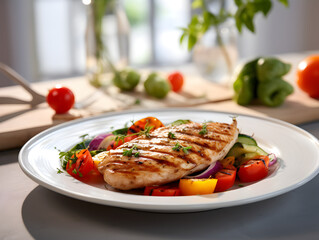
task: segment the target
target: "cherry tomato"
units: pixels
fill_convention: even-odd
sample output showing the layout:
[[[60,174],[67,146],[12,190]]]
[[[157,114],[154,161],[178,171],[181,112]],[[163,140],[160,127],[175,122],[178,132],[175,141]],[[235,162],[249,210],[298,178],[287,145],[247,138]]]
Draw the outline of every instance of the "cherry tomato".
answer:
[[[175,72],[171,74],[168,77],[168,79],[171,85],[172,89],[174,92],[178,92],[181,91],[182,88],[184,83],[184,78],[182,74],[178,72]]]
[[[218,180],[217,183],[215,190],[215,192],[221,192],[226,190],[232,187],[234,184],[236,177],[236,168],[231,169],[227,169],[225,168],[220,171],[216,173],[214,178]]]
[[[74,177],[84,177],[88,175],[94,167],[93,159],[92,158],[90,152],[86,149],[82,149],[80,152],[76,153],[76,161],[74,164],[71,159],[67,164],[66,169],[69,174]]]
[[[299,63],[297,71],[297,85],[311,97],[314,98],[319,98],[319,55],[314,55],[308,57],[301,62]]]
[[[181,194],[180,190],[178,187],[160,186],[148,186],[150,187],[145,187],[144,191],[144,195],[155,196],[180,196]]]
[[[57,114],[62,114],[68,112],[72,107],[74,105],[75,99],[73,92],[68,88],[57,85],[56,87],[50,90],[47,96],[46,100],[50,107],[55,110]]]
[[[145,130],[145,127],[152,127],[151,130],[152,131],[156,129],[164,126],[164,124],[158,119],[154,117],[148,117],[141,119],[135,122],[128,130],[128,135],[132,134]]]
[[[251,182],[260,180],[264,178],[268,175],[268,171],[269,157],[267,156],[258,156],[253,159],[249,160],[241,165],[240,166],[237,174],[241,182]]]
[[[210,194],[214,192],[216,186],[217,180],[218,179],[180,179],[179,185],[179,189],[180,189],[182,195],[197,195]]]
[[[127,132],[127,138],[126,136],[123,140],[121,139],[118,141],[113,140],[107,148],[107,150],[114,149],[126,142],[130,141],[138,137],[138,134],[135,133],[137,133],[145,130],[146,127],[151,127],[150,131],[152,131],[160,127],[163,127],[164,125],[160,120],[154,117],[146,117],[135,122],[130,126]]]
[[[113,140],[107,148],[106,150],[116,149],[118,147],[126,142],[128,142],[132,140],[137,137],[139,136],[136,135],[132,135],[134,136],[129,136],[124,138],[124,142],[123,140],[119,140],[117,141]]]

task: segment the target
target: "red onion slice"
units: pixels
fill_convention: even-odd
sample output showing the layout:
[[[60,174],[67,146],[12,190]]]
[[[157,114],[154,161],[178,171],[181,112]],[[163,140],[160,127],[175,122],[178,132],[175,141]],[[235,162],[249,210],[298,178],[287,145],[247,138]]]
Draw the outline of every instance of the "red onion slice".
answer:
[[[186,176],[183,178],[196,178],[194,179],[208,178],[213,175],[214,175],[219,171],[223,169],[223,168],[222,164],[218,161],[217,161],[213,163],[205,170],[206,171],[200,173],[200,174],[193,176]]]
[[[100,145],[105,138],[113,134],[107,133],[102,133],[104,134],[100,134],[95,137],[90,143],[88,149],[89,151],[98,150]]]
[[[268,155],[269,159],[269,163],[268,167],[270,167],[274,165],[277,161],[277,158],[275,154],[273,153],[269,154]]]

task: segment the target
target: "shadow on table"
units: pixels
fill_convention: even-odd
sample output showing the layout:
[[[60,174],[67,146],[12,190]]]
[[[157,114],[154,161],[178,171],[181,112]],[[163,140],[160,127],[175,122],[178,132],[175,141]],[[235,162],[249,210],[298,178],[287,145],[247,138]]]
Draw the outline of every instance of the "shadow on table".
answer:
[[[280,239],[312,239],[319,234],[318,224],[319,218],[319,213],[318,209],[319,195],[318,191],[312,194],[312,199],[309,198],[309,194],[318,184],[318,176],[304,187],[268,200],[241,206],[194,213],[184,213],[172,214],[143,212],[106,206],[86,202],[70,198],[56,193],[39,186],[30,193],[23,203],[22,212],[23,221],[30,234],[36,239],[110,239],[114,240],[119,239],[210,239]],[[307,191],[307,195],[302,193]]]

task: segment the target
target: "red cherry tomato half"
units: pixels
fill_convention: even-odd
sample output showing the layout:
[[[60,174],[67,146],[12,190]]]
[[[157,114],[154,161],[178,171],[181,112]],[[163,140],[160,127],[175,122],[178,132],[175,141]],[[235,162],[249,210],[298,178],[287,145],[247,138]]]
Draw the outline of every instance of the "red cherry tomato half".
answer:
[[[118,147],[126,142],[128,142],[134,139],[135,138],[139,136],[135,135],[132,135],[134,136],[129,136],[124,138],[124,141],[120,140],[117,141],[113,140],[107,148],[106,150],[116,149]]]
[[[217,179],[218,179],[217,184],[215,190],[215,192],[220,192],[225,191],[233,186],[236,178],[236,170],[235,168],[231,169],[225,169],[225,168],[220,171],[216,173],[214,178]]]
[[[144,195],[153,196],[180,196],[181,194],[180,190],[178,187],[160,186],[151,186],[149,187],[145,187],[144,191]]]
[[[91,170],[93,170],[94,166],[93,160],[90,153],[87,149],[82,149],[80,152],[76,153],[76,161],[74,164],[71,159],[67,164],[66,169],[69,174],[74,177],[84,177],[88,175]]]
[[[154,117],[147,117],[142,119],[141,119],[135,122],[134,123],[128,130],[128,135],[132,134],[145,130],[145,127],[152,127],[151,131],[155,130],[156,129],[164,126],[164,124],[158,119]]]
[[[238,173],[239,180],[242,182],[251,182],[260,180],[264,178],[268,175],[268,171],[269,157],[267,156],[259,156],[255,158],[250,160],[249,160],[241,165],[239,168]]]
[[[57,85],[56,87],[50,90],[46,98],[47,102],[51,108],[55,110],[57,114],[62,114],[68,112],[72,107],[74,105],[75,99],[73,92],[68,88]]]
[[[135,122],[130,126],[127,132],[127,138],[126,136],[123,140],[121,139],[118,141],[114,141],[108,146],[107,150],[114,149],[126,142],[130,141],[138,137],[138,134],[135,134],[141,131],[144,131],[146,127],[152,127],[150,130],[150,132],[160,127],[163,127],[164,125],[160,120],[154,117],[146,117]]]
[[[175,72],[171,74],[168,77],[168,81],[170,82],[172,89],[174,92],[178,92],[181,91],[182,88],[184,83],[184,78],[182,74],[178,72]]]

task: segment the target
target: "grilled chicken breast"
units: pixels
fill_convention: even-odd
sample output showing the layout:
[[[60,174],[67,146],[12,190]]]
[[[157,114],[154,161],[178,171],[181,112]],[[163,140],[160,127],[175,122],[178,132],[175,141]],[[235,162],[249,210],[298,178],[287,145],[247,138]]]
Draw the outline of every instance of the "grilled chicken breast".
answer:
[[[238,136],[237,121],[234,119],[232,124],[212,122],[202,124],[193,122],[176,126],[172,126],[159,128],[150,133],[150,137],[144,136],[140,136],[120,146],[116,149],[95,157],[101,157],[105,158],[100,163],[98,169],[103,174],[105,182],[115,188],[122,190],[128,190],[148,186],[164,184],[178,180],[183,177],[192,173],[205,169],[212,163],[224,157],[236,141]]]

